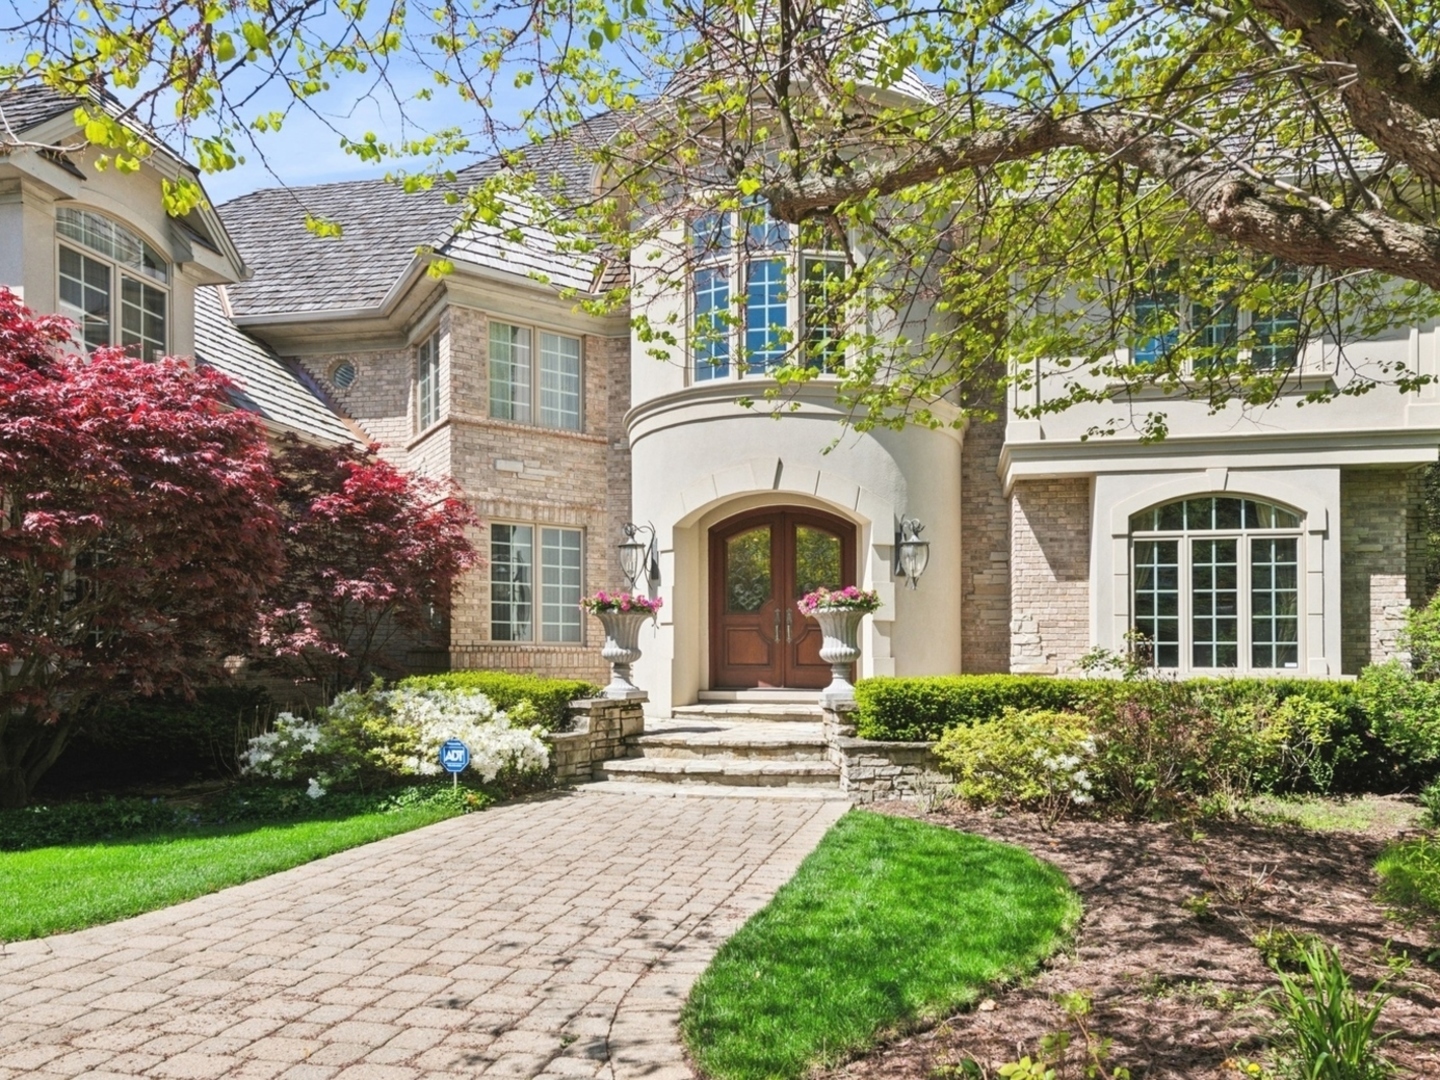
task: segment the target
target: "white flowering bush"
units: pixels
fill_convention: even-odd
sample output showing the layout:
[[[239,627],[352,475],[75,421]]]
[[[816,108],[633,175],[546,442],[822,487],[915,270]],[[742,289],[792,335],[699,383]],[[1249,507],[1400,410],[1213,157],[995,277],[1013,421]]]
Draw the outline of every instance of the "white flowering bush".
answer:
[[[958,794],[971,803],[1037,810],[1052,824],[1074,806],[1085,806],[1095,801],[1097,742],[1086,717],[1074,713],[1039,709],[1021,710],[1008,708],[994,720],[948,729],[935,748],[941,766],[956,777]]]
[[[314,721],[303,721],[288,713],[280,713],[272,730],[251,740],[242,758],[242,772],[271,779],[309,781],[308,796],[319,799],[331,788],[380,786],[406,776],[433,776],[442,771],[438,758],[440,746],[451,737],[461,739],[471,751],[470,767],[484,783],[513,780],[545,771],[549,765],[549,753],[541,728],[531,723],[533,713],[525,702],[506,713],[497,709],[486,696],[475,691],[443,689],[386,689],[378,682],[368,690],[343,692],[327,707],[318,710]]]

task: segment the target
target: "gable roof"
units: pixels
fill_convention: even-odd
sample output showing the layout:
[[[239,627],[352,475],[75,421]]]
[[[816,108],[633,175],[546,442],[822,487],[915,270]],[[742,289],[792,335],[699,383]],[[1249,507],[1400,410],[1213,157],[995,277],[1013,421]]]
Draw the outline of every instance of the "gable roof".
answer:
[[[291,365],[234,325],[225,310],[220,287],[201,286],[195,289],[195,350],[197,363],[222,372],[236,384],[230,395],[236,407],[257,414],[270,424],[323,442],[340,443],[361,441],[324,400],[322,391],[298,365]]]
[[[232,312],[239,318],[305,313],[354,312],[380,308],[415,259],[417,248],[428,246],[439,255],[475,262],[522,276],[545,275],[557,286],[592,290],[606,263],[601,255],[556,254],[553,238],[520,208],[499,226],[478,223],[462,230],[463,195],[468,188],[506,167],[501,157],[492,157],[459,172],[454,183],[408,194],[397,184],[379,179],[261,190],[235,198],[218,209],[254,277],[227,290]],[[614,120],[603,116],[523,151],[521,167],[535,171],[539,192],[557,180],[568,197],[581,198],[589,191],[595,167],[583,149],[599,144],[615,130]],[[340,237],[318,237],[305,228],[305,214],[342,224]],[[503,235],[513,226],[525,235],[519,246]]]
[[[76,99],[62,94],[48,87],[39,85],[24,85],[0,91],[0,143],[9,135],[19,136],[25,132],[57,116],[72,113],[77,105]]]

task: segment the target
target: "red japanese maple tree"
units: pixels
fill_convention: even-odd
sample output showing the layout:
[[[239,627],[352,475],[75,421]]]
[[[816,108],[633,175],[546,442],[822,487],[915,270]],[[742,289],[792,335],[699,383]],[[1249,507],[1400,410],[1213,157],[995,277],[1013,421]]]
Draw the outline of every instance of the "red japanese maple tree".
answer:
[[[224,376],[173,359],[139,362],[118,349],[98,349],[87,359],[73,354],[68,320],[34,316],[7,290],[0,287],[0,806],[24,805],[40,776],[57,760],[79,715],[100,697],[180,689],[218,676],[225,656],[242,650],[253,632],[260,601],[280,572],[282,551],[273,499],[276,485],[260,421],[229,406]]]
[[[479,523],[454,486],[403,472],[376,456],[377,447],[320,447],[287,436],[276,454],[286,565],[261,617],[260,662],[302,681],[316,683],[324,693],[355,685],[375,674],[396,670],[398,648],[431,640],[443,620],[456,579],[478,559],[466,531]]]

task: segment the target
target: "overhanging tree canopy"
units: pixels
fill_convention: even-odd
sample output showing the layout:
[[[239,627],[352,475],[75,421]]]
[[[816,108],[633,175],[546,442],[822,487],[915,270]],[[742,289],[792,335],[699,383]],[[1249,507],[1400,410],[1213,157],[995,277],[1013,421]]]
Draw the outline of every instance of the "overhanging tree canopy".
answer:
[[[936,395],[958,392],[977,409],[993,407],[1000,382],[1027,379],[1037,357],[1066,357],[1079,376],[1046,409],[1159,381],[1177,394],[1267,403],[1287,384],[1287,370],[1251,363],[1253,342],[1214,332],[1236,310],[1295,311],[1294,339],[1325,334],[1342,343],[1437,313],[1440,264],[1435,188],[1440,180],[1440,72],[1435,69],[1438,7],[1427,0],[1243,0],[1235,4],[1110,0],[938,3],[904,0],[872,8],[855,0],[439,0],[423,8],[296,0],[232,7],[211,2],[61,0],[21,11],[29,56],[7,72],[75,86],[104,75],[160,132],[186,138],[204,168],[225,168],[245,144],[284,119],[251,96],[267,83],[296,108],[322,106],[329,77],[374,79],[373,92],[395,94],[403,70],[428,69],[435,85],[422,94],[457,94],[468,105],[454,128],[392,140],[345,131],[351,150],[367,160],[416,153],[456,154],[511,143],[521,127],[537,138],[609,109],[617,133],[591,150],[605,177],[594,197],[576,202],[536,184],[537,208],[574,244],[644,245],[680,217],[762,201],[785,222],[812,222],[851,249],[846,283],[832,298],[840,311],[856,296],[894,319],[845,321],[846,387],[862,424],[920,415]],[[492,221],[534,182],[521,160],[467,194],[475,220]],[[1413,385],[1414,374],[1342,356],[1340,380],[1307,393],[1310,400],[1385,384]],[[133,134],[97,111],[87,135],[133,154]],[[655,266],[663,281],[683,282],[694,249],[672,248]],[[1143,366],[1115,348],[1160,336],[1168,347]],[[515,87],[534,105],[508,124],[503,95]],[[687,330],[673,323],[641,327],[660,342]],[[401,181],[419,187],[444,174],[442,165]],[[782,372],[782,383],[814,372],[802,364]]]

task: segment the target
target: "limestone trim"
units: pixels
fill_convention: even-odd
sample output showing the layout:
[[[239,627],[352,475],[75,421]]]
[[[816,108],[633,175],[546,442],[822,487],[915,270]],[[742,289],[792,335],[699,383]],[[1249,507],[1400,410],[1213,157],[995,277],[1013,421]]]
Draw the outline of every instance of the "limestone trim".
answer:
[[[1304,515],[1303,532],[1325,534],[1329,529],[1328,506],[1314,493],[1268,474],[1263,477],[1252,477],[1242,470],[1212,468],[1201,474],[1189,474],[1168,479],[1113,504],[1109,516],[1111,538],[1128,538],[1130,534],[1129,520],[1133,514],[1157,505],[1192,496],[1219,495],[1249,496],[1262,501],[1286,504]]]

